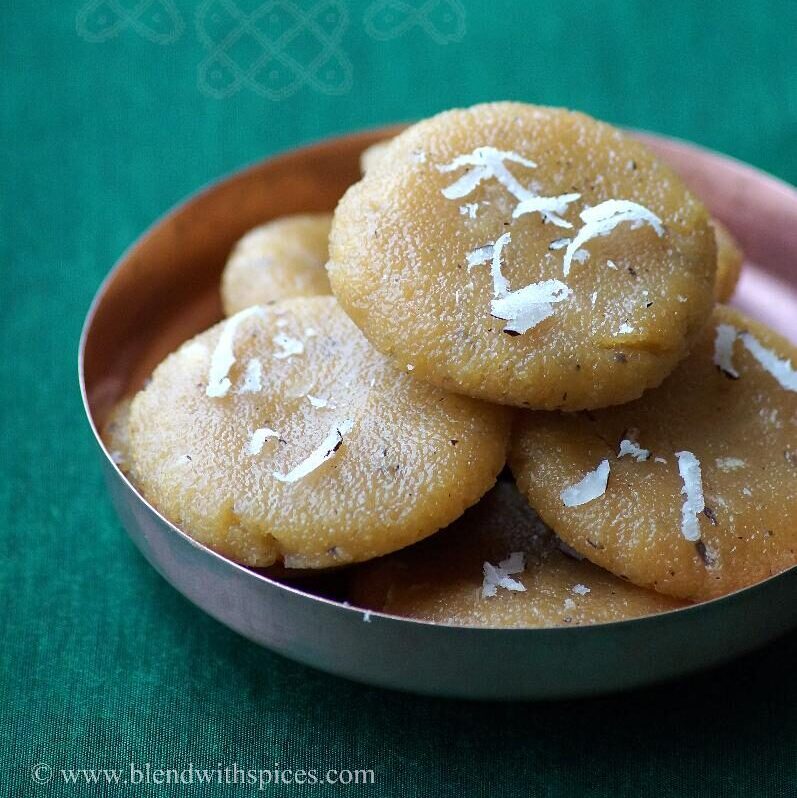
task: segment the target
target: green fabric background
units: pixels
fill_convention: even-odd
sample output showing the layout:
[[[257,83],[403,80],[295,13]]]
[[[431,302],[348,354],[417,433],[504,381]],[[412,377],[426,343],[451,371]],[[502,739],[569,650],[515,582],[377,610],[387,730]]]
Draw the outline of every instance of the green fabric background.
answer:
[[[160,44],[130,26],[101,42],[90,41],[77,16],[90,0],[49,2],[15,1],[0,11],[0,89],[2,164],[0,259],[4,302],[0,322],[2,360],[0,514],[3,535],[0,580],[0,789],[2,795],[194,795],[199,788],[86,788],[32,785],[30,769],[38,761],[61,767],[125,767],[130,760],[163,767],[238,763],[246,767],[375,768],[377,785],[363,790],[375,795],[455,796],[463,794],[557,796],[797,795],[797,634],[715,672],[625,696],[569,703],[488,705],[419,698],[370,689],[307,669],[250,644],[196,610],[154,573],[128,542],[106,498],[94,443],[82,415],[75,376],[78,333],[91,296],[117,256],[149,223],[190,191],[243,164],[325,135],[433,113],[445,107],[496,98],[512,98],[577,107],[609,120],[693,139],[797,182],[797,4],[792,0],[629,2],[468,2],[464,36],[447,44],[420,26],[384,42],[368,35],[362,17],[371,0],[342,0],[349,17],[339,45],[351,65],[350,84],[337,96],[306,86],[280,100],[271,99],[245,87],[221,100],[199,90],[196,67],[208,53],[196,30],[197,3],[176,0],[185,28],[175,42]],[[268,790],[279,795],[325,795],[357,789],[292,786]],[[296,59],[312,59],[316,43],[307,35],[291,44]],[[252,792],[232,785],[212,793],[238,795]],[[244,64],[252,55],[243,45],[233,58]],[[242,9],[258,8],[263,0],[237,0]],[[136,0],[117,0],[118,7],[132,9]]]

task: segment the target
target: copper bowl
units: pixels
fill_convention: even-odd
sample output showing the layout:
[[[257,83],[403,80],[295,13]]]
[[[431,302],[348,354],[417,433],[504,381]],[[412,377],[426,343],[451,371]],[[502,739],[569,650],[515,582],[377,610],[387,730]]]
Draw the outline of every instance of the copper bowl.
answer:
[[[199,608],[254,642],[321,669],[364,682],[421,693],[474,698],[547,698],[580,696],[627,689],[709,667],[754,648],[797,626],[797,567],[717,600],[649,617],[601,625],[547,629],[476,629],[428,623],[358,610],[329,596],[335,585],[311,582],[284,583],[270,575],[237,565],[192,540],[155,510],[117,468],[97,433],[115,401],[138,387],[167,353],[220,318],[219,277],[232,244],[248,229],[269,219],[298,211],[331,210],[345,189],[359,178],[359,155],[364,148],[397,132],[395,127],[325,141],[259,163],[209,186],[164,216],[123,255],[100,288],[87,315],[80,344],[79,375],[85,410],[100,449],[110,496],[130,537],[156,570]],[[793,188],[738,162],[680,142],[639,133],[652,148],[669,161],[743,244],[749,260],[736,303],[794,338],[797,313],[797,193]]]

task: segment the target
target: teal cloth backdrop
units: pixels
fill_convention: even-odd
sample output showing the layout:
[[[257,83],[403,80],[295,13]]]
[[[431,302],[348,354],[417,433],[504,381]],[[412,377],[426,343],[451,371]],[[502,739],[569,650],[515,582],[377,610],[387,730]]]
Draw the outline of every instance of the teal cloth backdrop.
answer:
[[[375,769],[374,795],[797,796],[797,634],[724,668],[630,695],[569,703],[488,705],[418,698],[371,689],[310,670],[250,644],[195,609],[153,572],[129,543],[106,498],[94,443],[82,415],[75,376],[79,329],[92,295],[118,255],[154,219],[195,188],[248,162],[326,135],[426,115],[451,106],[504,97],[576,107],[613,122],[689,138],[797,182],[797,5],[794,1],[674,0],[667,2],[471,2],[404,0],[313,0],[295,3],[257,0],[61,0],[52,3],[15,0],[0,12],[1,203],[0,264],[2,271],[0,489],[0,793],[7,795],[199,795],[201,787],[86,787],[34,784],[31,767],[40,762],[56,768],[125,768],[130,761],[159,767],[214,766]],[[358,788],[285,785],[267,790],[274,795],[329,795]],[[270,46],[276,59],[253,78],[247,70]],[[244,31],[244,17],[260,8],[258,37]],[[247,795],[253,790],[230,785],[212,794]]]

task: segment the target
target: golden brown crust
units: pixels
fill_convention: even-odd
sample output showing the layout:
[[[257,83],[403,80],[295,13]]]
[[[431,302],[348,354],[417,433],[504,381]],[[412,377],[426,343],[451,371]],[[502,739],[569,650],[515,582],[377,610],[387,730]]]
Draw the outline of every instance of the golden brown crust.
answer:
[[[523,494],[566,543],[601,566],[636,583],[678,597],[701,600],[732,592],[797,564],[797,393],[784,387],[758,363],[742,340],[735,341],[732,359],[740,378],[731,380],[714,363],[717,325],[728,325],[740,332],[749,331],[763,346],[797,367],[797,350],[774,332],[732,309],[718,305],[708,327],[690,355],[663,385],[626,406],[576,414],[520,414],[514,433],[510,464]],[[701,543],[690,542],[683,533],[684,484],[676,452],[692,452],[700,463],[707,511],[698,518]],[[564,507],[560,491],[578,482],[605,459],[612,468],[605,494],[582,506]],[[624,436],[650,452],[649,459],[639,462],[629,456],[618,458],[619,445]]]
[[[328,257],[328,239],[332,216],[328,213],[309,213],[288,216],[273,220],[250,231],[237,243],[224,269],[221,288],[223,306],[226,315],[230,316],[251,305],[266,304],[286,298],[331,294],[325,267]]]
[[[710,223],[715,233],[717,252],[717,269],[715,287],[715,295],[717,302],[724,303],[728,302],[732,297],[741,274],[744,258],[741,248],[726,226],[712,216]],[[386,153],[391,140],[377,142],[361,153],[360,162],[362,175],[371,167]]]
[[[744,255],[738,243],[727,228],[717,220],[712,218],[711,224],[714,229],[717,245],[717,261],[716,298],[719,303],[727,303],[733,295],[740,277],[744,259]]]
[[[378,161],[387,150],[391,140],[377,142],[366,149],[361,153],[360,162],[361,173],[364,174]]]
[[[684,603],[625,582],[585,560],[579,561],[558,551],[554,536],[543,524],[511,483],[500,483],[451,527],[420,544],[356,568],[351,578],[350,599],[356,606],[421,620],[467,626],[528,628],[591,624],[623,620],[682,607]],[[513,552],[525,553],[525,571],[511,576],[526,589],[521,592],[499,588],[494,597],[483,596],[483,563],[499,564]]]
[[[133,401],[130,425],[131,454],[141,491],[165,515],[199,541],[245,564],[265,566],[282,559],[293,568],[318,568],[365,560],[413,543],[454,520],[490,487],[504,464],[510,415],[506,410],[432,388],[399,371],[371,347],[330,296],[286,300],[221,323],[183,345],[156,369],[150,383]],[[238,323],[233,340],[235,361],[229,371],[231,385],[222,397],[207,396],[211,358],[228,323]],[[338,449],[331,458],[296,483],[280,481],[274,474],[288,475],[336,430],[348,422],[352,430],[334,438]],[[254,360],[259,364],[259,388],[245,392],[246,377]],[[270,429],[279,436],[262,438],[258,452],[252,452],[255,431]]]
[[[629,401],[660,382],[685,355],[708,315],[712,303],[716,262],[715,241],[704,207],[684,187],[680,180],[639,142],[582,114],[514,103],[497,103],[444,113],[412,127],[395,138],[362,180],[347,192],[336,210],[331,234],[329,274],[333,290],[346,311],[374,345],[401,365],[412,364],[418,377],[445,388],[492,401],[544,409],[597,407]],[[467,254],[509,231],[512,239],[505,251],[503,273],[513,291],[540,280],[563,279],[563,251],[549,246],[575,231],[544,223],[538,213],[511,219],[517,202],[501,183],[487,179],[466,197],[450,200],[441,193],[466,171],[440,172],[439,168],[485,144],[537,161],[536,170],[508,162],[507,168],[524,185],[533,185],[543,196],[574,192],[582,194],[564,216],[578,230],[580,210],[608,199],[626,199],[646,206],[662,220],[667,231],[661,238],[648,226],[619,225],[610,235],[588,241],[589,261],[575,264],[566,281],[573,295],[556,306],[555,315],[520,336],[504,334],[504,322],[490,316],[493,287],[489,263],[467,269]],[[479,203],[473,219],[465,205]]]
[[[103,442],[114,461],[122,472],[129,475],[131,467],[129,430],[129,421],[133,397],[125,397],[114,406],[103,428],[101,435]]]

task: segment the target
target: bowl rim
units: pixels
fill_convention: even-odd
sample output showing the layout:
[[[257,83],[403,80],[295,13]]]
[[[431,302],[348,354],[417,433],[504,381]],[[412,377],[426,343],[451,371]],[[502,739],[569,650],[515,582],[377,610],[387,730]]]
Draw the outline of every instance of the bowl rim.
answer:
[[[680,607],[621,620],[584,624],[547,627],[514,627],[476,626],[426,620],[358,607],[349,603],[313,593],[291,584],[287,584],[250,567],[240,564],[197,541],[163,515],[156,507],[149,502],[116,463],[101,437],[90,404],[85,376],[85,351],[95,317],[109,286],[124,267],[129,257],[153,232],[170,219],[211,194],[222,185],[247,178],[267,163],[285,161],[321,148],[333,147],[342,141],[353,143],[361,141],[365,147],[396,135],[411,123],[400,122],[309,140],[296,147],[288,148],[249,162],[208,181],[194,191],[179,200],[158,216],[122,251],[98,286],[88,307],[79,338],[77,363],[79,388],[84,412],[95,440],[104,458],[132,496],[172,532],[228,570],[245,579],[249,578],[302,599],[320,603],[334,610],[352,613],[363,619],[379,619],[424,627],[452,629],[464,634],[529,633],[557,635],[591,634],[607,627],[628,629],[633,626],[711,610],[721,604],[734,602],[754,591],[765,590],[768,584],[797,572],[797,564],[749,585],[719,596]],[[639,129],[625,129],[645,140],[653,140],[685,150],[692,150],[719,160],[728,162],[757,179],[766,181],[789,195],[797,202],[797,190],[784,180],[733,157],[681,138],[662,135]]]

